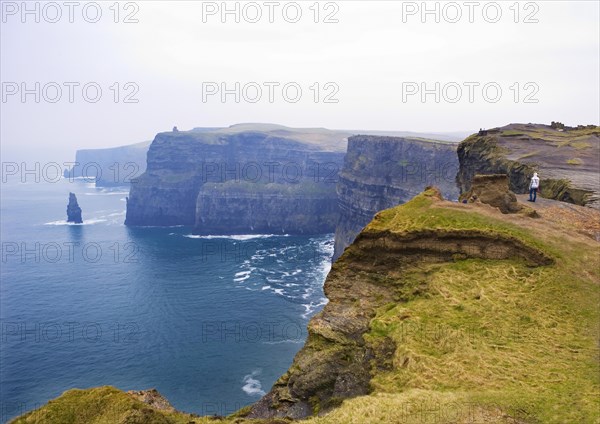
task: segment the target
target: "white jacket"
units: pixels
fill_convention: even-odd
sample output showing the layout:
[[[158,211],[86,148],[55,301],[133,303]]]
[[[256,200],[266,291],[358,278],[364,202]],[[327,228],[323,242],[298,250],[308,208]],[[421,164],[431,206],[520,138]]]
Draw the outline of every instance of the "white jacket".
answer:
[[[530,188],[538,188],[539,186],[539,182],[540,180],[536,173],[531,179]]]

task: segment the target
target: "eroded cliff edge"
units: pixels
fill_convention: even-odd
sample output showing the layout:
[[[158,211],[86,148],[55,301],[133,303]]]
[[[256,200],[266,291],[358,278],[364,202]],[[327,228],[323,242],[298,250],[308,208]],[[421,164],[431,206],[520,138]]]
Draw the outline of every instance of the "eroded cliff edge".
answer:
[[[248,410],[247,418],[300,418],[325,414],[319,422],[384,422],[546,422],[550,419],[596,419],[598,403],[576,388],[576,384],[598,388],[600,379],[590,371],[597,368],[598,322],[586,318],[580,326],[572,314],[591,314],[599,297],[600,272],[595,268],[576,269],[574,262],[597,263],[597,243],[575,234],[571,235],[561,223],[519,215],[506,215],[486,204],[460,204],[442,200],[438,190],[432,188],[405,204],[379,213],[335,263],[324,285],[330,302],[308,323],[309,337],[286,374],[281,377],[266,396]],[[577,359],[574,363],[567,348],[558,348],[578,340]],[[555,406],[552,413],[544,406],[548,401]],[[437,409],[445,417],[426,414]],[[558,347],[553,349],[537,348],[543,345]]]
[[[350,245],[356,236],[372,219],[377,212],[406,202],[422,191],[426,186],[435,185],[440,188],[444,196],[449,199],[457,199],[459,195],[455,180],[459,165],[456,153],[457,143],[415,138],[359,135],[349,138],[347,151],[337,187],[340,215],[335,234],[334,261],[340,256],[346,247]]]
[[[470,182],[475,174],[508,174],[510,179],[510,190],[518,194],[525,193],[528,189],[530,179],[534,171],[540,173],[541,183],[541,195],[546,198],[600,209],[600,186],[598,178],[600,174],[600,127],[591,125],[574,128],[556,128],[540,124],[511,124],[503,127],[482,131],[467,138],[458,146],[458,158],[460,162],[460,170],[457,176],[457,182],[462,194],[470,189]]]
[[[505,214],[485,203],[459,203],[442,200],[439,190],[430,188],[407,203],[378,213],[333,266],[324,286],[330,303],[309,321],[309,337],[289,368],[263,399],[229,417],[200,417],[163,408],[165,402],[158,402],[106,387],[84,390],[70,390],[57,399],[16,419],[14,423],[73,424],[92,422],[153,423],[265,423],[283,423],[285,418],[308,418],[305,422],[318,424],[403,422],[410,423],[465,423],[482,422],[533,424],[544,422],[596,422],[599,418],[600,365],[598,361],[600,338],[600,272],[596,241],[572,231],[570,220],[557,219],[555,214],[546,214],[548,205],[539,210],[540,218],[531,218],[523,214]],[[600,211],[569,204],[575,211],[583,210],[600,218]],[[565,204],[544,199],[545,203]]]
[[[379,136],[351,136],[344,132],[321,129],[294,129],[271,125],[264,127],[237,125],[228,128],[171,132],[158,134],[149,149],[147,170],[132,186],[127,206],[126,224],[133,226],[154,226],[187,225],[194,226],[194,234],[238,234],[261,233],[318,234],[336,232],[334,260],[378,211],[403,203],[431,184],[439,186],[446,197],[456,199],[458,195],[455,179],[458,168],[455,143],[419,138]]]

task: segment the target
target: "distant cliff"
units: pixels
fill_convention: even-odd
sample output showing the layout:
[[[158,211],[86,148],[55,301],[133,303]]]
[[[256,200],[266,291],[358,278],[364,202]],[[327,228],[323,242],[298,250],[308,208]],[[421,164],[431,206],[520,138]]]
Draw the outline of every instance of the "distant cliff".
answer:
[[[204,184],[199,192],[196,205],[196,219],[194,233],[199,234],[245,234],[249,233],[312,234],[323,234],[333,232],[338,221],[339,211],[334,183],[322,184],[307,183],[297,184],[244,184],[233,182],[224,183]]]
[[[377,212],[405,202],[421,192],[426,186],[434,185],[440,188],[447,199],[457,199],[459,193],[454,180],[458,169],[458,160],[456,154],[456,143],[430,140],[418,138],[368,136],[360,135],[349,138],[348,149],[337,187],[340,209],[340,218],[336,227],[334,259],[339,257],[356,236]]]
[[[462,193],[469,191],[474,174],[508,174],[510,182],[510,190],[516,193],[524,193],[528,190],[530,179],[534,171],[540,173],[541,183],[541,195],[547,198],[600,209],[600,187],[598,183],[598,176],[600,172],[600,127],[590,126],[575,128],[556,129],[546,125],[536,124],[511,124],[504,127],[491,129],[472,135],[460,143],[457,151],[460,165],[457,181]]]
[[[64,172],[64,178],[78,178],[83,177],[95,182],[97,187],[127,186],[146,170],[146,155],[151,141],[147,141],[130,145],[112,148],[98,149],[87,149],[77,150],[75,160],[76,164]]]
[[[241,125],[223,129],[198,131],[161,133],[156,136],[148,152],[147,170],[132,187],[127,205],[126,225],[141,226],[191,225],[197,234],[286,233],[304,234],[334,232],[338,211],[335,186],[346,148],[347,133],[316,129],[297,130],[279,126],[262,126],[256,127]]]

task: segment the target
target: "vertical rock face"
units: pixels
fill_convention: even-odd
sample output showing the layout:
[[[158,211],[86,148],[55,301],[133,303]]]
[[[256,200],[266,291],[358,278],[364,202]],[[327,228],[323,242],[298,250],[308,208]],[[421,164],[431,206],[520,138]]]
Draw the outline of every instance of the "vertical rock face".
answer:
[[[542,197],[600,209],[600,188],[598,184],[598,174],[600,170],[600,127],[590,126],[566,129],[556,129],[546,125],[536,124],[510,124],[504,127],[496,128],[475,134],[462,141],[457,150],[460,168],[456,179],[462,194],[471,190],[471,182],[476,174],[506,174],[509,179],[509,189],[517,194],[526,193],[529,186],[530,179],[534,171],[539,173],[541,193]]]
[[[333,232],[339,217],[338,204],[334,184],[329,184],[318,191],[301,186],[288,186],[281,184],[267,184],[259,186],[235,187],[235,183],[225,184],[205,184],[200,191],[197,200],[194,234],[248,234],[252,233],[285,234],[321,234]]]
[[[67,206],[67,222],[76,223],[83,223],[82,216],[82,211],[78,204],[76,196],[74,193],[69,193],[69,202]]]
[[[380,307],[394,303],[401,304],[417,297],[429,298],[427,276],[416,277],[429,264],[438,264],[473,258],[504,260],[515,258],[528,261],[531,266],[551,265],[555,260],[544,252],[516,238],[481,224],[476,220],[469,222],[463,210],[455,217],[456,221],[466,221],[462,228],[453,228],[455,221],[447,218],[452,209],[444,211],[436,208],[456,206],[441,199],[441,194],[436,188],[430,188],[409,203],[377,214],[332,268],[325,281],[324,290],[330,302],[308,323],[308,339],[287,372],[277,380],[269,392],[249,410],[247,418],[286,418],[299,419],[327,411],[339,405],[343,399],[369,394],[372,390],[371,381],[375,375],[406,367],[409,359],[400,364],[394,358],[399,338],[372,336],[378,330],[372,325]],[[401,320],[408,318],[412,312],[406,312]],[[422,220],[426,215],[431,221]]]
[[[355,136],[349,138],[348,149],[337,187],[340,211],[340,218],[336,227],[334,259],[339,257],[360,231],[373,217],[378,212],[405,202],[419,193],[427,186],[434,185],[440,188],[446,198],[454,200],[459,196],[455,181],[458,165],[455,143],[412,138],[369,136]]]
[[[77,150],[76,154],[75,163],[70,169],[64,171],[64,178],[81,178],[81,177],[95,181],[96,187],[126,186],[135,181],[146,169],[146,156],[150,143],[150,141],[140,143],[112,148],[100,149],[87,149]]]
[[[300,133],[277,126],[276,130],[260,131],[226,129],[210,131],[182,131],[158,134],[149,149],[147,170],[131,188],[127,206],[126,225],[145,226],[190,225],[195,227],[194,232],[200,234],[269,232],[278,233],[333,233],[337,219],[337,195],[335,191],[336,178],[342,163],[346,145],[345,134],[318,130]]]

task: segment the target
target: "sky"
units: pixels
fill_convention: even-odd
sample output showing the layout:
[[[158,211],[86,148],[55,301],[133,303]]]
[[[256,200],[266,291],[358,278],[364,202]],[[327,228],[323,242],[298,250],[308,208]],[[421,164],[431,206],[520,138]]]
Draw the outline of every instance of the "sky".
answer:
[[[110,147],[154,139],[155,134],[173,128],[213,127],[245,122],[270,122],[289,126],[430,132],[474,131],[515,122],[549,123],[555,119],[569,125],[600,123],[599,1],[473,2],[336,1],[218,2],[187,1],[87,2],[28,2],[24,12],[22,2],[2,1],[0,26],[2,99],[0,106],[0,135],[2,160],[73,160],[76,149]]]

